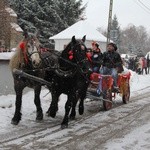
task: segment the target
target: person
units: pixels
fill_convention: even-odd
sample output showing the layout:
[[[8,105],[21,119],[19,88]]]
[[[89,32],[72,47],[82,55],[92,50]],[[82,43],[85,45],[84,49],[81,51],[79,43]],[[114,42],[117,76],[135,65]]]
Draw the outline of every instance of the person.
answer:
[[[114,80],[114,84],[113,82],[114,89],[118,89],[117,84],[118,75],[118,71],[121,72],[123,71],[122,63],[123,64],[120,54],[117,52],[117,48],[116,44],[112,43],[109,43],[107,46],[107,51],[103,53],[103,65],[102,69],[100,73],[104,74],[105,75],[112,75],[112,76]],[[122,70],[119,69],[121,68]]]
[[[138,74],[142,74],[142,62],[143,64],[142,59],[141,57],[138,62],[137,71]]]
[[[150,60],[149,55],[148,53],[146,60],[147,58],[147,74],[149,74],[150,66]]]
[[[144,72],[145,69],[145,74],[147,74],[147,59],[144,57],[142,57],[142,75]]]
[[[93,72],[99,73],[99,70],[102,64],[103,57],[103,53],[102,55],[101,51],[99,47],[99,44],[93,41],[92,44],[92,54],[91,58],[93,67]]]

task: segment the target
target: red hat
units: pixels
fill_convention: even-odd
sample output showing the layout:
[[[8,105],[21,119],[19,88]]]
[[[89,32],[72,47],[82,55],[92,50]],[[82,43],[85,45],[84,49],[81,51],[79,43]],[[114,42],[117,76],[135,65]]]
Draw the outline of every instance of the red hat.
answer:
[[[95,45],[98,49],[99,45],[97,42],[93,41],[92,44],[93,47]]]

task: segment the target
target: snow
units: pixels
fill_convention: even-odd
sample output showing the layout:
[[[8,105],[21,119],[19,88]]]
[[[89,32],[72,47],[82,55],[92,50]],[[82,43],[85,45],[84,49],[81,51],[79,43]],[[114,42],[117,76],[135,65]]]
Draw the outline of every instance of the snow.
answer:
[[[11,15],[9,16],[17,17],[17,15],[14,11],[14,10],[9,7],[5,8],[5,10]]]
[[[30,138],[34,138],[40,134],[40,136],[45,135],[45,133],[44,132],[47,132],[48,136],[43,136],[43,138],[39,139],[39,142],[49,141],[53,141],[56,139],[60,139],[63,137],[62,141],[55,141],[56,143],[54,144],[61,144],[61,142],[65,142],[72,138],[71,136],[65,137],[66,134],[74,133],[77,135],[79,135],[89,130],[91,130],[91,128],[95,128],[97,123],[101,122],[102,125],[103,123],[103,119],[106,120],[112,117],[108,116],[109,112],[108,110],[107,112],[99,113],[93,117],[86,120],[86,122],[80,124],[76,124],[76,126],[69,128],[66,130],[59,131],[59,133],[53,133],[53,130],[59,130],[60,125],[53,128],[48,129],[43,132],[39,133],[33,137],[33,135],[29,135]],[[149,131],[150,122],[142,126],[138,128],[133,129],[133,131],[118,139],[119,138],[111,140],[113,141],[108,141],[105,145],[105,147],[109,150],[122,150],[127,144],[130,145],[130,143],[135,143],[138,139],[138,143],[134,146],[135,148],[133,149],[137,149],[146,143],[147,139],[150,138]],[[4,96],[0,96],[0,112],[1,116],[0,117],[0,134],[5,134],[8,130],[11,131],[15,131],[16,129],[10,123],[12,117],[14,113],[15,103],[15,95],[2,95]],[[19,127],[20,128],[29,122],[28,126],[27,127],[32,129],[36,123],[31,120],[35,120],[35,107],[33,99],[34,99],[34,94],[32,89],[31,91],[23,95],[23,99],[22,110],[23,117]],[[130,70],[131,74],[131,96],[136,96],[137,93],[142,93],[143,91],[142,89],[146,88],[150,86],[150,75],[138,75],[134,72]],[[45,113],[49,106],[51,100],[51,96],[46,89],[43,89],[41,95],[41,101],[42,107],[44,110],[43,112]],[[61,115],[60,124],[63,114],[64,116],[64,105],[66,101],[66,95],[62,94],[60,98],[59,105],[59,112],[57,120]],[[128,111],[128,107],[126,104],[126,108],[119,108],[122,113],[124,112],[124,113]],[[120,113],[116,113],[118,111],[117,108],[115,113],[118,118],[119,117],[123,115]],[[21,144],[24,139],[23,137],[22,139],[18,139],[17,144]],[[31,145],[31,142],[24,147],[30,149]],[[125,69],[125,73],[129,70]],[[55,122],[55,119],[53,119],[53,122]],[[138,135],[140,135],[140,139],[139,137]],[[92,122],[90,121],[93,120]]]
[[[0,55],[0,60],[10,60],[13,55],[14,55],[14,52],[1,52]]]
[[[124,150],[125,147],[127,147],[127,145],[132,145],[133,143],[137,143],[134,146],[134,150],[140,150],[141,146],[142,148],[144,144],[145,146],[145,141],[147,141],[149,137],[150,132],[149,128],[150,130],[149,126],[150,128],[150,123],[148,123],[140,127],[133,130],[133,131],[126,135],[122,138],[116,139],[111,142],[107,143],[107,149],[116,150]],[[136,136],[139,135],[141,136]]]
[[[56,39],[60,40],[71,39],[74,34],[76,38],[77,39],[82,39],[83,36],[86,35],[86,40],[91,40],[105,42],[107,41],[107,38],[99,32],[96,29],[96,28],[91,25],[90,24],[87,20],[81,20],[79,21],[68,28],[66,29],[54,36],[50,37],[50,39],[56,40]]]
[[[13,104],[12,98],[11,100],[10,97],[13,98],[14,98],[14,95],[10,95],[9,97],[4,95],[0,97],[2,98],[0,99],[2,99],[4,100],[0,100],[0,108],[11,108]]]
[[[23,31],[19,25],[15,23],[10,23],[12,28],[19,32],[23,32]]]

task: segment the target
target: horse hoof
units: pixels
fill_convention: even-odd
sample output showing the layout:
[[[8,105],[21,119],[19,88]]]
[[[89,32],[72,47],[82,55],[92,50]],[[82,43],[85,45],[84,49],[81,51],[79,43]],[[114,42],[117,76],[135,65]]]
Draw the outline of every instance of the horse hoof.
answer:
[[[49,109],[46,113],[46,116],[49,117],[50,117],[50,113]]]
[[[61,127],[61,129],[65,129],[68,128],[68,124],[62,124]]]
[[[79,114],[82,115],[83,115],[84,111],[84,108],[83,107],[79,107]]]
[[[36,120],[39,121],[43,120],[43,113],[37,113],[37,115]]]
[[[75,120],[75,116],[70,116],[70,118],[69,116],[70,120]]]
[[[51,116],[49,117],[55,118],[56,114],[58,110],[58,107],[50,107],[46,113],[47,113],[47,116]]]
[[[18,125],[19,123],[19,121],[15,120],[12,119],[11,122],[12,125]]]
[[[43,120],[43,115],[36,117],[36,121],[40,121]]]
[[[53,118],[55,118],[56,114],[56,112],[52,111],[54,112],[50,111],[50,112],[51,113],[47,114]]]

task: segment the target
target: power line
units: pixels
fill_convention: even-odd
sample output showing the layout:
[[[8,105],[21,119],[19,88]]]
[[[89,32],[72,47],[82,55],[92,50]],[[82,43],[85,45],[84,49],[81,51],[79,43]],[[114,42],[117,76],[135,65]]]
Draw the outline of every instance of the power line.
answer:
[[[146,12],[150,14],[150,10],[149,12],[147,9],[144,9],[146,8],[142,6],[144,5],[140,5],[136,0],[134,0],[135,3]]]
[[[143,2],[140,1],[142,0],[138,0],[140,4],[148,10],[150,11],[150,8],[146,6]]]

